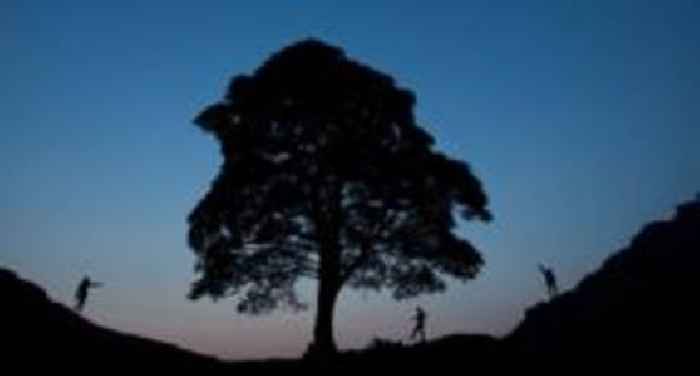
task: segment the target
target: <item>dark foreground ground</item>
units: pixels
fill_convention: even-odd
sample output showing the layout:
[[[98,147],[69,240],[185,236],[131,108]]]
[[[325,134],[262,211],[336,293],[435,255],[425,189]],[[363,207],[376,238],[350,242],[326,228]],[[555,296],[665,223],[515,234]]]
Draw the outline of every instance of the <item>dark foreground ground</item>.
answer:
[[[0,268],[0,295],[4,299],[0,311],[0,369],[20,370],[2,374],[22,374],[40,369],[63,373],[67,371],[79,374],[100,374],[119,371],[156,372],[160,375],[173,371],[185,372],[196,371],[248,374],[256,373],[312,371],[371,372],[383,374],[394,372],[426,373],[435,371],[464,374],[473,371],[513,369],[538,369],[558,372],[614,366],[629,369],[663,367],[666,373],[692,361],[698,351],[698,284],[700,262],[700,204],[696,201],[679,206],[673,219],[648,224],[633,238],[629,245],[606,260],[599,270],[587,276],[573,289],[547,302],[537,304],[525,311],[524,318],[512,333],[502,339],[483,335],[454,335],[434,340],[422,345],[406,346],[388,341],[377,341],[367,349],[343,352],[334,358],[323,361],[295,360],[273,360],[230,363],[187,351],[171,345],[99,327],[65,307],[50,300],[41,288],[17,276],[14,272]]]

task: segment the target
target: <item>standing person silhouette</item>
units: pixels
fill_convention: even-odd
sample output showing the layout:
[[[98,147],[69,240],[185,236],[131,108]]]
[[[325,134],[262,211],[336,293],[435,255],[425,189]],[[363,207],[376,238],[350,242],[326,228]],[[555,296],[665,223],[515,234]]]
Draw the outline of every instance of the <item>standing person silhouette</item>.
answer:
[[[538,267],[544,278],[545,283],[550,299],[554,297],[558,294],[558,288],[555,275],[552,269],[547,267],[542,264],[539,264]]]
[[[79,312],[83,310],[88,294],[90,288],[98,288],[102,286],[102,283],[94,282],[91,281],[89,276],[85,276],[79,284],[75,294],[76,302],[75,310]]]
[[[420,341],[424,343],[426,340],[425,326],[426,314],[422,307],[418,306],[416,308],[416,313],[414,317],[413,315],[413,320],[415,320],[416,324],[410,337],[412,341],[418,334],[420,337]]]

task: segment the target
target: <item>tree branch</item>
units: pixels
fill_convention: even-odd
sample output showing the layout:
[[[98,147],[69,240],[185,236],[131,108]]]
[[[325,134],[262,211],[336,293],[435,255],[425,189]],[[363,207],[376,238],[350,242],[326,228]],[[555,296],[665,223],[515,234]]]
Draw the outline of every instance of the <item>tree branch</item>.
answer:
[[[371,255],[372,247],[370,241],[378,236],[389,227],[388,226],[395,221],[398,215],[397,211],[393,210],[384,220],[377,224],[372,234],[366,237],[362,242],[360,255],[351,263],[344,273],[341,274],[341,285],[345,283],[359,267],[366,263]]]

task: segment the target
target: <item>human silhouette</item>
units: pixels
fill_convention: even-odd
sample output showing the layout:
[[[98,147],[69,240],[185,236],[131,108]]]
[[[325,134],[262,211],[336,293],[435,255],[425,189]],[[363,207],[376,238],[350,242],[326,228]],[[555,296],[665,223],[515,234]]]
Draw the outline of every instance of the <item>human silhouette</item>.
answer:
[[[102,283],[96,282],[91,281],[89,276],[85,276],[79,284],[75,294],[76,300],[76,304],[75,308],[79,313],[83,310],[88,294],[90,288],[98,288],[102,286]]]
[[[414,328],[410,337],[412,341],[416,336],[420,336],[420,341],[425,343],[426,339],[425,326],[426,314],[422,307],[418,306],[416,308],[416,313],[413,317],[413,320],[415,320],[416,324]]]
[[[558,293],[558,288],[555,275],[552,269],[547,267],[542,264],[539,264],[538,267],[544,278],[544,281],[548,291],[550,298],[555,297]]]

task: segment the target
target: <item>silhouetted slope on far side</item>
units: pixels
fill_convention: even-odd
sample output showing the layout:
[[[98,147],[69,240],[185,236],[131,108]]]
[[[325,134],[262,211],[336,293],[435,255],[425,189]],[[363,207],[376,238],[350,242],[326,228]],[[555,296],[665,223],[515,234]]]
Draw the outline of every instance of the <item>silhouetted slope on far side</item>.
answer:
[[[174,346],[135,336],[124,334],[97,326],[66,307],[51,301],[43,290],[31,283],[17,277],[13,272],[0,268],[0,295],[3,299],[2,318],[0,325],[2,329],[3,354],[4,362],[9,362],[26,368],[44,367],[60,370],[70,369],[79,373],[87,372],[106,371],[113,369],[140,369],[145,365],[158,365],[162,370],[181,369],[215,369],[222,365],[218,360],[180,349]]]
[[[631,356],[643,362],[661,356],[666,359],[688,353],[697,332],[698,312],[696,308],[698,266],[700,246],[700,200],[678,206],[675,217],[669,220],[653,222],[636,235],[628,246],[607,259],[599,270],[585,277],[576,288],[555,298],[547,303],[541,303],[527,310],[524,321],[506,338],[507,344],[517,351],[530,355],[594,358],[598,356],[612,357]]]

